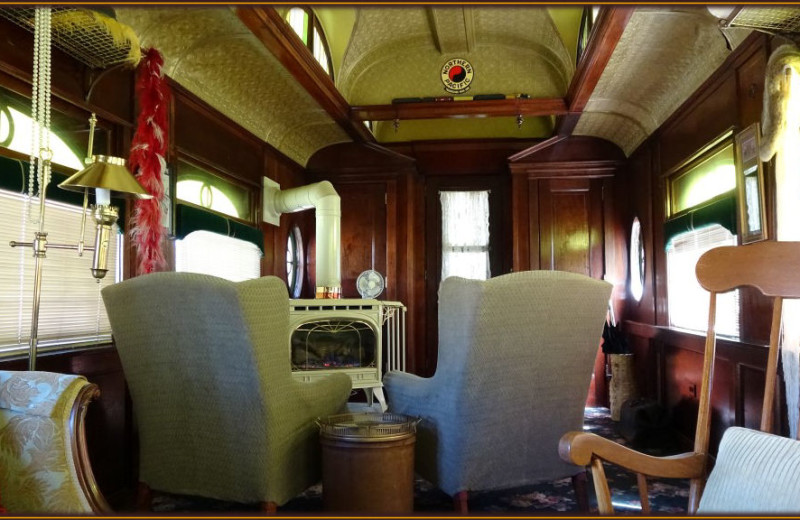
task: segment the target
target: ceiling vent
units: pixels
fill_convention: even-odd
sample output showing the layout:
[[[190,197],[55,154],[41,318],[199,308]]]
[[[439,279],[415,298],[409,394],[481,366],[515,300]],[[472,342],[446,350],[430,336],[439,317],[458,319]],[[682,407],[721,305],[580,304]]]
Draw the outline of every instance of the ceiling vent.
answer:
[[[763,6],[709,6],[708,10],[715,16],[720,19],[720,23],[723,28],[749,28],[772,34],[787,36],[800,36],[800,8],[791,7]]]

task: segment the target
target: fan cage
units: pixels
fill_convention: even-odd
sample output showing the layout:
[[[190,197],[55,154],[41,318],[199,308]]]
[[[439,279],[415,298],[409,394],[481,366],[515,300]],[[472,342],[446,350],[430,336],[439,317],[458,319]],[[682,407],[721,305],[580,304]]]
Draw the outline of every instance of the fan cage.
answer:
[[[69,55],[91,68],[102,69],[125,62],[129,62],[129,52],[131,48],[131,44],[119,46],[103,26],[97,23],[89,11],[80,8],[51,6],[53,23],[51,29],[52,44]],[[35,8],[14,8],[0,8],[1,16],[34,33]],[[58,14],[69,12],[73,16],[77,16],[78,23],[76,27],[69,27],[65,24],[57,24]],[[132,43],[138,46],[138,41]]]

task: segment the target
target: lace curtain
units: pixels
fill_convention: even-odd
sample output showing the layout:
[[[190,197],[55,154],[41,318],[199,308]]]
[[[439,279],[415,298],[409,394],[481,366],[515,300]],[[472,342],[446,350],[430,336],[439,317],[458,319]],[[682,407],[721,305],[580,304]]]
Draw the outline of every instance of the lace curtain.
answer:
[[[441,191],[440,196],[442,211],[442,280],[450,276],[458,276],[474,279],[488,279],[490,275],[489,250],[489,191]]]
[[[777,241],[800,241],[800,170],[798,166],[800,162],[800,49],[793,45],[784,45],[775,50],[768,61],[762,122],[764,133],[764,145],[761,149],[761,159],[768,162],[775,154],[777,233]],[[793,438],[798,438],[798,419],[800,402],[800,300],[787,299],[783,303],[783,332],[781,345],[783,368],[790,432]]]

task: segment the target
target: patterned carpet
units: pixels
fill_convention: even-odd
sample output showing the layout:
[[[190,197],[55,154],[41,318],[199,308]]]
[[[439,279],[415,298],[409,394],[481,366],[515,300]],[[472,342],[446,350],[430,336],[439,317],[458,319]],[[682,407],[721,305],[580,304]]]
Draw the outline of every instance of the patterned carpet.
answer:
[[[469,506],[471,513],[497,515],[520,515],[579,514],[570,478],[514,489],[470,494]],[[201,511],[213,514],[229,514],[234,511],[245,512],[258,510],[255,505],[229,503],[195,497],[155,494],[153,502],[154,512],[182,514]],[[655,514],[685,514],[688,497],[688,480],[652,479],[650,485],[651,511]],[[620,514],[641,512],[635,475],[606,464],[605,469],[616,511]],[[431,513],[435,514],[452,513],[452,499],[423,479],[418,478],[415,483],[414,508],[416,514]],[[295,515],[308,514],[322,514],[322,486],[318,483],[279,509],[279,514]],[[584,430],[624,443],[624,439],[615,432],[615,424],[610,418],[608,408],[586,408]],[[658,446],[649,446],[645,451],[654,455],[664,455],[678,452],[673,447],[662,444]],[[596,504],[590,476],[588,484],[591,508]]]

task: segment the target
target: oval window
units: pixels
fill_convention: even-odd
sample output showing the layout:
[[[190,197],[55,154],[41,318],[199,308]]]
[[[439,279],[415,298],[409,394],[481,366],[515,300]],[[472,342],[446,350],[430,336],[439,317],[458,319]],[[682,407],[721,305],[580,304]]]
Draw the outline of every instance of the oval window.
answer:
[[[644,247],[640,222],[636,216],[633,221],[631,233],[630,258],[630,266],[631,280],[630,284],[631,292],[636,301],[640,301],[642,297],[645,277],[645,262]]]
[[[303,278],[302,274],[303,270],[302,260],[303,256],[302,251],[302,243],[300,229],[294,225],[288,234],[286,249],[286,264],[287,284],[289,292],[291,298],[299,298],[302,288]]]

